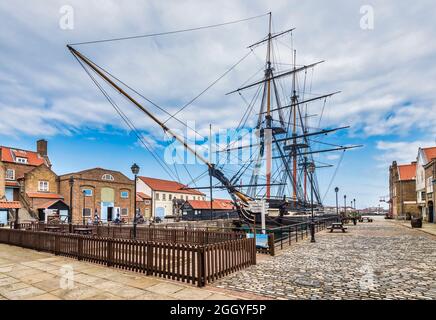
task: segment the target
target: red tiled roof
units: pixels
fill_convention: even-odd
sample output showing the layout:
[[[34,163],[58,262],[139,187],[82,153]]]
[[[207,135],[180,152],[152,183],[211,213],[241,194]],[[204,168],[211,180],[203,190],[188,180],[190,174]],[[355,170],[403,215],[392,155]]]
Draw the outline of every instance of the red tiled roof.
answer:
[[[140,179],[152,189],[157,191],[161,191],[177,193],[189,194],[200,195],[204,195],[204,194],[197,190],[193,189],[183,189],[187,187],[187,186],[175,181],[164,180],[160,179],[145,177],[137,177]]]
[[[430,147],[428,148],[424,148],[422,149],[425,154],[426,157],[428,162],[429,162],[434,158],[436,158],[436,147]]]
[[[137,196],[138,196],[143,199],[150,199],[152,198],[148,195],[142,192],[137,192]]]
[[[399,175],[399,180],[412,180],[416,178],[416,163],[410,163],[412,164],[398,165]]]
[[[234,208],[233,204],[231,200],[218,199],[214,199],[213,204],[212,206],[213,210],[230,210]],[[189,205],[195,210],[210,209],[210,201],[200,200],[188,200]]]
[[[63,199],[65,198],[61,195],[52,193],[27,193],[27,196],[31,198],[37,198],[54,199]]]
[[[43,165],[41,164],[46,164],[45,159],[36,152],[17,149],[1,146],[1,161],[5,162],[18,163],[14,160],[18,157],[26,158],[27,160],[27,165],[36,166]]]
[[[20,209],[21,207],[21,205],[19,201],[0,201],[0,209]]]

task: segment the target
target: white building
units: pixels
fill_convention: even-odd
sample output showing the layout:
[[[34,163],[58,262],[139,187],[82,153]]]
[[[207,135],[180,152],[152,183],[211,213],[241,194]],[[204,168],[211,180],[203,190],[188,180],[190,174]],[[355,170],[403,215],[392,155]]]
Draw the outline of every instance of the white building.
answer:
[[[141,192],[151,196],[152,202],[151,211],[153,217],[158,217],[162,218],[173,215],[173,199],[192,200],[206,200],[205,194],[204,194],[197,190],[189,189],[184,185],[175,181],[165,180],[140,176],[137,180],[137,192]]]

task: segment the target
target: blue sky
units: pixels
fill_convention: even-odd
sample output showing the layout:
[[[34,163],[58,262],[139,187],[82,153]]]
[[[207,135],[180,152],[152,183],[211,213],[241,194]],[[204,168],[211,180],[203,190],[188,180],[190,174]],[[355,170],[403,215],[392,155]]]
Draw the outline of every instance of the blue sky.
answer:
[[[414,160],[418,146],[435,145],[436,104],[434,95],[436,46],[435,39],[436,22],[432,16],[436,8],[432,1],[420,1],[412,5],[405,1],[338,1],[238,1],[130,1],[121,5],[116,1],[72,1],[51,0],[36,4],[25,1],[4,2],[0,3],[0,144],[34,150],[36,139],[43,138],[49,140],[49,151],[54,170],[59,174],[95,167],[119,170],[130,176],[130,165],[136,161],[141,167],[141,175],[168,178],[159,165],[128,130],[116,113],[96,89],[64,46],[68,43],[164,31],[223,22],[257,15],[272,11],[276,31],[296,26],[293,38],[299,61],[305,64],[320,60],[326,60],[313,74],[313,92],[324,93],[341,90],[341,94],[329,100],[322,123],[324,127],[351,125],[351,129],[346,132],[331,135],[326,141],[338,144],[364,144],[363,148],[346,153],[325,200],[325,204],[334,204],[334,187],[339,185],[341,196],[346,193],[349,199],[356,198],[358,206],[378,205],[379,196],[388,195],[388,165],[394,160],[405,162]],[[85,46],[80,47],[83,52],[171,112],[176,111],[245,54],[246,46],[265,36],[266,19],[260,18],[246,23],[182,35],[127,42]],[[225,97],[224,93],[238,87],[259,67],[264,54],[260,51],[252,55],[222,81],[179,115],[184,121],[194,121],[199,132],[207,136],[209,122],[216,128],[234,128],[243,113],[240,97]],[[125,103],[125,111],[158,152],[163,152],[158,142],[163,138],[162,131]],[[70,5],[74,10],[74,30],[63,30],[59,25],[63,5]],[[362,5],[372,5],[374,16],[374,29],[364,30],[360,25]],[[318,172],[322,196],[327,191],[334,169],[323,169]],[[192,175],[199,174],[206,168],[192,165]],[[337,165],[339,154],[324,160]],[[180,169],[181,180],[186,183],[191,179]],[[160,118],[165,116],[157,110],[153,110]],[[169,123],[179,129],[178,123]],[[204,179],[198,185],[207,185]]]

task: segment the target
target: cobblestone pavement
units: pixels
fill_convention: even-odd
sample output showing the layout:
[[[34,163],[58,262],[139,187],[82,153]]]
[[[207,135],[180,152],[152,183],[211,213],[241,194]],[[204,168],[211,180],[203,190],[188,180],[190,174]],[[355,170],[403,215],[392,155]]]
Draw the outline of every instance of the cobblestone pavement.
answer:
[[[280,299],[436,299],[436,237],[419,231],[407,228],[397,223],[378,218],[372,223],[360,223],[356,226],[348,225],[348,233],[330,233],[326,231],[317,234],[315,244],[306,240],[278,253],[281,255],[263,260],[256,265],[222,279],[215,284],[218,288],[240,292],[256,293],[266,297]]]

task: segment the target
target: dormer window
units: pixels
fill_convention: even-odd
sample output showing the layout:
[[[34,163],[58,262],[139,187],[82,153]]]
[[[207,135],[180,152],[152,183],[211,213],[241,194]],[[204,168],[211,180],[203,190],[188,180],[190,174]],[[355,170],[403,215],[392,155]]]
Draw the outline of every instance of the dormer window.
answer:
[[[27,158],[17,157],[16,160],[17,163],[27,164],[28,163],[28,159]]]
[[[114,181],[114,177],[110,174],[105,174],[102,176],[102,180],[110,181]]]

